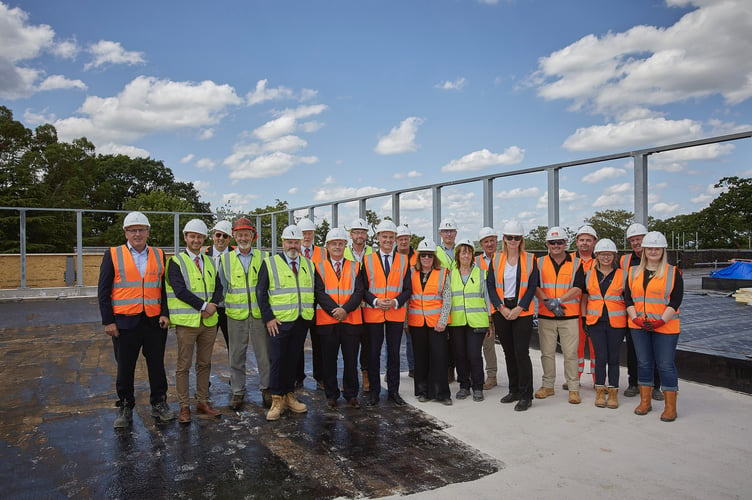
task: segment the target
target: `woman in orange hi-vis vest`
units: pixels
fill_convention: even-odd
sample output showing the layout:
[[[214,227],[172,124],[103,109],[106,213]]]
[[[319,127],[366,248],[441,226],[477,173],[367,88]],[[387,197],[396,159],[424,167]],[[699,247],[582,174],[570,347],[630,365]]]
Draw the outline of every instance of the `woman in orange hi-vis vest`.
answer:
[[[665,236],[659,232],[648,232],[642,242],[643,258],[639,266],[630,270],[624,292],[624,298],[638,361],[638,382],[641,400],[634,413],[645,416],[652,408],[651,401],[653,386],[653,366],[656,365],[660,374],[665,403],[664,411],[661,416],[662,421],[670,422],[676,419],[676,402],[678,386],[678,378],[674,359],[680,331],[679,308],[683,295],[683,279],[680,271],[674,266],[668,264],[666,254],[667,242]]]
[[[442,266],[436,255],[436,244],[429,240],[422,240],[418,246],[418,261],[412,271],[412,295],[408,305],[408,325],[412,336],[415,366],[414,373],[414,382],[415,396],[422,402],[436,400],[448,405],[452,404],[451,395],[447,376],[449,359],[449,349],[447,325],[450,319],[451,300],[450,271]]]

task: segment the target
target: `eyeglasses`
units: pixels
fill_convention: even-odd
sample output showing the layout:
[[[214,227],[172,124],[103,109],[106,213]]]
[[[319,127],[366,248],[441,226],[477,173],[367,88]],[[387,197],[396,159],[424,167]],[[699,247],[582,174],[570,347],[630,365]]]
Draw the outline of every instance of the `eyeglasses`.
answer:
[[[230,237],[231,236],[223,233],[219,233],[219,232],[214,234],[214,237],[219,238],[225,239],[229,239]]]
[[[425,254],[420,254],[420,258],[433,258],[434,256],[434,254],[430,254],[424,253]]]
[[[140,228],[136,229],[132,228],[129,228],[125,230],[130,234],[135,234],[146,233],[150,230],[147,228]]]
[[[555,240],[551,241],[546,242],[551,246],[564,245],[566,244],[566,240]]]
[[[522,236],[518,235],[505,235],[504,238],[508,241],[520,241],[522,240]]]

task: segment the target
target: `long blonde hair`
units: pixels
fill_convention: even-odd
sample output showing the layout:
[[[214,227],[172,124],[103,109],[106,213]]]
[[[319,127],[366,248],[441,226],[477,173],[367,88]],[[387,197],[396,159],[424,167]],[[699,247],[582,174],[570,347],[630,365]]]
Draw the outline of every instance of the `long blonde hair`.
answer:
[[[655,277],[663,279],[668,262],[666,249],[662,247],[662,255],[658,265],[658,268],[656,272]],[[636,271],[638,275],[643,274],[646,268],[647,260],[645,249],[643,249],[642,257],[640,263],[637,267],[637,271]]]

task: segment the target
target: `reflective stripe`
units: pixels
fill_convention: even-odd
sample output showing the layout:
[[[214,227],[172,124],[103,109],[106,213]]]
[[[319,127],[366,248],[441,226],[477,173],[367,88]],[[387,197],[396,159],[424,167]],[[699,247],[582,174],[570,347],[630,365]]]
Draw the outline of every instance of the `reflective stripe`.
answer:
[[[644,273],[639,273],[639,268],[635,267],[631,268],[629,275],[629,285],[637,315],[654,320],[662,319],[662,315],[670,301],[670,296],[674,285],[675,273],[679,272],[675,266],[666,264],[663,278],[653,277],[645,288],[644,281]],[[678,309],[672,318],[662,326],[654,330],[659,333],[676,334],[680,333],[680,315]],[[629,328],[639,328],[633,321],[629,320]],[[648,294],[653,295],[648,298]]]
[[[181,252],[170,259],[180,266],[186,289],[205,302],[210,302],[215,288],[217,271],[212,262],[212,258],[204,254],[200,254],[203,264],[203,271],[200,270],[185,252]],[[215,326],[219,320],[216,312],[208,318],[202,318],[201,312],[180,299],[175,294],[169,276],[165,284],[171,324],[192,327],[199,327],[202,323],[206,326]]]
[[[438,271],[434,269],[430,272],[424,288],[421,293],[421,280],[419,271],[413,270],[411,278],[413,291],[408,308],[408,325],[417,327],[425,324],[431,327],[435,327],[438,323],[441,313],[443,301],[443,291],[446,281],[449,276],[449,271],[442,266]]]
[[[450,284],[452,291],[452,305],[449,326],[461,326],[468,325],[474,328],[487,328],[489,324],[489,312],[486,307],[485,295],[486,291],[486,271],[477,265],[473,265],[467,280],[464,284],[459,269],[453,269],[450,276]]]
[[[533,268],[533,261],[534,255],[526,252],[521,252],[518,259],[518,266],[521,266],[519,270],[519,292],[517,298],[518,302],[526,294],[529,284],[529,278]],[[503,300],[505,296],[504,289],[504,268],[506,264],[506,256],[502,251],[495,254],[492,264],[495,276],[495,287],[499,298]],[[529,316],[534,314],[534,308],[531,300],[530,306],[519,314],[522,316]]]
[[[291,322],[300,317],[306,320],[312,320],[314,313],[314,298],[313,287],[315,270],[312,262],[301,255],[299,258],[300,266],[296,275],[281,255],[267,256],[264,260],[269,271],[269,303],[275,318],[282,322]]]
[[[538,258],[539,276],[539,286],[548,298],[556,298],[561,296],[565,292],[573,287],[576,273],[580,264],[580,259],[576,256],[570,261],[566,261],[562,264],[557,274],[552,258],[548,255]],[[580,298],[578,297],[562,302],[565,316],[580,316]],[[539,307],[538,314],[544,317],[554,317],[553,313],[544,307]],[[559,277],[567,272],[571,272],[568,282],[558,282]]]
[[[158,316],[161,312],[161,293],[162,281],[164,273],[163,255],[162,250],[147,246],[147,263],[142,277],[127,246],[123,245],[110,248],[110,256],[113,263],[114,273],[111,295],[111,302],[114,314],[129,315],[135,315],[143,312],[150,317]]]

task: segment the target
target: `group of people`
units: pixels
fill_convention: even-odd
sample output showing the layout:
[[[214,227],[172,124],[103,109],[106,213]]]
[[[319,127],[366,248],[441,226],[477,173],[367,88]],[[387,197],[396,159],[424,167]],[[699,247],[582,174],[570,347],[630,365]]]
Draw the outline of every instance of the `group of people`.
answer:
[[[397,407],[407,404],[400,395],[400,349],[403,335],[407,335],[407,355],[416,400],[453,404],[450,383],[456,377],[459,387],[453,398],[483,401],[485,391],[498,384],[495,339],[502,345],[510,389],[500,402],[515,403],[515,411],[526,411],[534,400],[554,396],[556,339],[564,355],[565,386],[571,403],[580,404],[579,381],[584,369],[585,343],[595,355],[596,406],[618,408],[619,349],[625,337],[630,341],[628,394],[640,392],[641,401],[634,413],[643,415],[651,410],[651,398],[666,397],[662,421],[675,420],[677,380],[673,359],[679,332],[678,310],[683,292],[681,273],[666,261],[666,239],[634,223],[626,233],[634,251],[619,261],[615,244],[609,239],[598,240],[594,229],[584,225],[576,234],[577,252],[566,252],[568,237],[560,227],[550,227],[546,236],[547,255],[537,258],[525,250],[524,232],[520,223],[510,222],[503,227],[500,250],[496,230],[484,226],[477,237],[483,251],[477,256],[471,239],[457,239],[458,226],[451,220],[440,221],[438,244],[426,238],[412,249],[410,229],[386,219],[376,226],[374,247],[367,245],[369,225],[358,218],[347,229],[333,228],[327,233],[324,248],[313,245],[315,226],[307,217],[282,231],[282,252],[273,256],[253,246],[259,234],[247,218],[218,222],[211,231],[212,245],[203,247],[209,231],[201,219],[190,220],[183,229],[186,249],[166,261],[162,251],[147,244],[150,225],[144,213],[130,212],[124,222],[126,244],[109,249],[103,257],[99,282],[99,304],[105,330],[112,338],[117,368],[118,413],[113,426],[120,429],[132,425],[135,365],[141,351],[146,359],[151,393],[152,416],[161,421],[191,422],[189,375],[195,351],[196,412],[209,418],[221,415],[209,402],[211,358],[218,329],[223,333],[229,356],[231,394],[229,408],[240,411],[246,394],[246,359],[250,339],[259,372],[259,385],[269,421],[278,420],[286,410],[304,414],[308,407],[297,399],[294,391],[303,384],[305,336],[311,335],[313,376],[332,410],[342,396],[348,408],[361,408],[361,402],[370,407],[380,404],[382,349],[386,343],[386,399]],[[175,326],[178,350],[175,377],[179,411],[176,416],[167,403],[164,357],[168,326]],[[534,394],[529,345],[537,311],[543,373],[542,386]],[[340,351],[343,369],[338,374]]]

